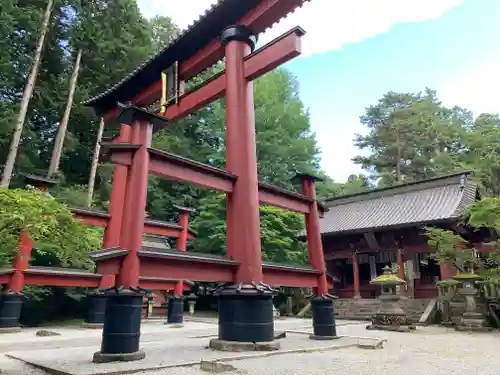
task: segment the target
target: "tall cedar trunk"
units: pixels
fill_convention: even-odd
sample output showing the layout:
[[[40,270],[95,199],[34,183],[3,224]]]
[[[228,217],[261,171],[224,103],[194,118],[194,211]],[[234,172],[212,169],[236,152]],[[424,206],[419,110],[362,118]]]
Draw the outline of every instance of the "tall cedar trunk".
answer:
[[[97,138],[93,156],[92,161],[89,179],[88,186],[88,193],[86,205],[88,207],[90,207],[92,202],[96,174],[98,163],[102,137],[104,128],[104,118],[101,118],[97,135]]]
[[[72,106],[74,94],[76,86],[79,70],[82,52],[80,48],[77,53],[75,64],[70,80],[70,82],[68,98],[64,114],[59,127],[54,144],[53,150],[48,172],[49,177],[58,171],[66,133]]]
[[[27,83],[24,90],[19,112],[11,142],[5,166],[0,184],[0,186],[8,188],[11,180],[18,151],[22,133],[25,120],[29,103],[33,93],[40,64],[42,51],[46,34],[48,30],[51,12],[53,5],[53,0],[48,0],[47,6],[45,12],[42,26],[31,69],[29,74]]]

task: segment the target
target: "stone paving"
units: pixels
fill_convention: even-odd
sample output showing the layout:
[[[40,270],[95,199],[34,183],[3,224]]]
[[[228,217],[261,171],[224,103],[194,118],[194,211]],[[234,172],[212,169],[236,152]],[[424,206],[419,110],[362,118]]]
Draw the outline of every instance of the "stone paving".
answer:
[[[307,334],[289,333],[285,339],[280,340],[282,349],[278,352],[229,353],[212,351],[206,347],[210,338],[216,334],[217,328],[213,320],[186,321],[184,328],[169,328],[160,321],[144,323],[142,327],[141,346],[147,353],[145,360],[133,362],[96,365],[91,362],[93,352],[100,348],[101,330],[88,330],[73,328],[49,328],[62,336],[35,337],[36,329],[27,329],[19,333],[0,335],[0,351],[5,354],[0,357],[0,374],[42,375],[48,372],[28,366],[7,356],[21,358],[27,361],[50,367],[60,374],[118,374],[122,372],[146,375],[207,375],[199,366],[200,360],[217,360],[232,365],[236,370],[224,372],[228,375],[242,374],[283,375],[299,374],[303,375],[347,373],[351,375],[372,375],[376,374],[399,375],[428,375],[433,374],[468,375],[472,372],[487,375],[500,374],[500,357],[497,352],[500,342],[500,333],[458,333],[451,329],[432,327],[418,327],[416,332],[408,333],[369,331],[365,329],[366,323],[359,322],[338,321],[338,334],[346,337],[332,341],[310,341]],[[276,320],[276,331],[291,330],[306,333],[312,331],[310,320],[294,319]],[[363,342],[375,342],[376,337],[386,339],[383,349],[373,350],[357,348],[356,344]]]

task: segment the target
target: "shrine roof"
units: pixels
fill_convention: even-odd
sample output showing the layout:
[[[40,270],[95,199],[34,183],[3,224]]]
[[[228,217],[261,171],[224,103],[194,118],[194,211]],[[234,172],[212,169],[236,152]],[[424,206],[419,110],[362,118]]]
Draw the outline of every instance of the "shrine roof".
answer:
[[[325,206],[329,209],[320,221],[321,234],[334,235],[393,228],[417,226],[441,222],[458,220],[464,215],[466,206],[479,199],[477,184],[471,181],[470,172],[466,171],[422,181],[404,184],[387,188],[376,189],[361,193],[332,198],[325,201]]]
[[[140,91],[147,88],[160,79],[161,71],[167,68],[177,61],[181,62],[191,57],[213,40],[218,38],[224,28],[236,23],[251,10],[257,7],[263,0],[219,0],[201,16],[183,31],[169,44],[154,56],[140,65],[133,71],[120,81],[105,91],[83,102],[83,104],[94,108],[97,114],[103,114],[115,108],[118,101],[124,102],[132,100]],[[308,0],[295,0],[291,6],[292,10]],[[257,33],[263,32],[269,25],[262,24],[264,30],[252,30]],[[279,19],[272,22],[278,22]]]

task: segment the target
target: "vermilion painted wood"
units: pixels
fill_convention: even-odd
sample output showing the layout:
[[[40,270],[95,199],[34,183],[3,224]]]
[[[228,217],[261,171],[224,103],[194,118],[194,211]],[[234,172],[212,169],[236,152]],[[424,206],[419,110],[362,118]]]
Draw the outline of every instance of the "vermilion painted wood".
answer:
[[[225,49],[226,77],[226,167],[229,172],[238,177],[229,196],[231,210],[227,215],[232,233],[229,233],[232,248],[231,253],[232,258],[240,262],[237,272],[233,281],[237,284],[241,282],[248,284],[252,282],[259,283],[263,281],[262,274],[262,260],[260,234],[260,223],[258,178],[256,152],[253,83],[248,81],[245,75],[244,59],[251,51],[250,46],[245,42],[234,40],[228,42]]]
[[[103,247],[108,248],[114,247],[120,245],[120,236],[122,225],[122,219],[125,200],[125,195],[128,172],[128,168],[120,165],[116,165],[113,174],[113,179],[112,190],[110,194],[110,202],[108,211],[110,219],[104,234]],[[120,136],[113,142],[130,142],[131,136],[131,127],[125,124],[121,124],[120,129]]]
[[[24,279],[26,285],[60,286],[73,287],[82,287],[97,288],[102,275],[96,274],[89,274],[85,276],[81,274],[76,275],[63,273],[58,274],[54,273],[47,273],[39,272],[33,273],[29,270],[25,270]],[[64,269],[60,270],[64,272]]]
[[[323,273],[318,276],[318,285],[316,295],[323,295],[328,293],[328,289],[326,275],[326,266],[323,251],[319,219],[318,207],[316,201],[316,194],[314,178],[303,176],[301,181],[303,194],[313,201],[309,204],[309,212],[305,214],[305,219],[309,260],[310,264],[316,269],[321,271]]]
[[[96,262],[96,269],[97,273],[105,275],[117,275],[119,272],[121,264],[122,257],[118,258],[113,258],[100,260]]]
[[[14,272],[10,278],[8,282],[8,289],[13,292],[17,293],[21,293],[24,283],[25,283],[24,272],[29,266],[29,262],[31,254],[33,243],[32,239],[26,233],[24,230],[21,230],[19,240],[18,250],[13,262],[13,266]]]
[[[352,253],[353,277],[354,281],[353,288],[354,286],[354,297],[360,297],[360,289],[359,270],[359,266],[357,253],[354,250]]]
[[[181,234],[176,242],[176,250],[181,251],[187,251],[187,232],[189,215],[189,211],[181,210],[179,218],[179,224],[182,228]],[[174,296],[181,296],[184,289],[184,285],[183,281],[178,281],[174,289]]]
[[[166,226],[164,222],[151,220],[146,220],[144,227],[144,233],[158,235],[168,237],[177,238],[180,236],[181,230],[180,228],[175,228]],[[89,213],[74,213],[73,216],[75,219],[79,220],[86,225],[90,226],[107,227],[109,223],[109,217],[96,216]],[[194,237],[193,233],[188,232],[188,239],[193,239]]]
[[[246,58],[244,61],[244,77],[250,81],[259,77],[273,70],[278,66],[300,55],[301,51],[301,37],[304,32],[300,29],[295,29],[290,32],[270,43]],[[181,97],[178,104],[169,105],[165,114],[157,114],[172,121],[175,121],[190,114],[212,102],[224,96],[227,83],[227,71],[220,75],[194,91],[186,94]]]
[[[305,1],[301,0],[264,0],[254,9],[248,14],[241,18],[237,23],[249,27],[254,33],[258,34],[264,31],[299,6]],[[179,74],[181,80],[186,81],[208,68],[224,57],[224,50],[221,45],[219,40],[214,40],[205,47],[199,50],[197,54],[186,60],[180,63]],[[148,105],[154,102],[160,98],[162,86],[160,76],[158,82],[145,89],[134,98],[132,102],[142,105]],[[105,120],[109,120],[117,115],[118,111],[114,110],[104,116]]]
[[[220,170],[211,166],[178,157],[168,153],[162,153],[155,149],[154,154],[150,151],[150,158],[149,171],[158,176],[182,182],[190,183],[194,185],[226,193],[232,192],[234,182],[237,177]],[[304,213],[310,212],[312,202],[317,206],[315,201],[310,198],[300,194],[270,186],[259,182],[259,190],[258,195],[260,204],[268,204],[295,212]],[[118,148],[110,150],[111,158],[111,162],[126,166],[130,166],[134,149]],[[147,222],[145,228],[148,228]]]
[[[120,247],[128,251],[121,265],[121,269],[117,279],[117,286],[123,286],[126,290],[139,285],[140,267],[140,262],[138,253],[142,248],[145,218],[145,210],[147,201],[149,154],[148,149],[151,145],[152,131],[152,124],[141,120],[133,122],[132,131],[132,136],[131,143],[140,144],[140,148],[135,151],[130,169],[127,177],[125,201],[123,216],[122,228],[120,236]]]

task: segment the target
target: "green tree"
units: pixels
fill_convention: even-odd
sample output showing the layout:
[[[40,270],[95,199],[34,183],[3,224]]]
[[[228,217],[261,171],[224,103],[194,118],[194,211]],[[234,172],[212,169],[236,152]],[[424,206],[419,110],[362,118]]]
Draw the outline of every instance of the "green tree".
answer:
[[[153,48],[155,52],[159,51],[168,46],[178,35],[180,31],[176,24],[169,17],[161,16],[157,16],[149,21],[150,27],[152,35]]]
[[[463,168],[461,155],[465,147],[463,137],[466,130],[464,125],[467,121],[468,112],[459,108],[449,109],[445,108],[438,99],[435,91],[427,89],[422,93],[401,93],[389,92],[384,95],[377,105],[368,107],[364,116],[361,117],[361,123],[367,127],[368,131],[366,135],[357,134],[354,144],[360,149],[369,151],[368,156],[358,156],[353,159],[355,163],[360,165],[370,173],[371,178],[383,186],[425,179],[452,172]]]
[[[462,157],[464,163],[470,167],[474,172],[474,176],[481,185],[485,193],[493,195],[500,195],[500,119],[498,114],[494,115],[490,114],[482,114],[475,119],[474,123],[465,136],[466,150]]]
[[[0,188],[0,247],[1,251],[0,260],[4,266],[11,263],[13,258],[17,251],[20,229],[24,230],[33,240],[35,250],[38,254],[50,257],[57,260],[57,265],[84,268],[92,267],[87,257],[87,252],[100,248],[100,239],[96,232],[83,226],[79,221],[73,219],[71,212],[67,210],[65,206],[59,203],[50,195],[35,189],[10,189]]]
[[[302,264],[307,263],[307,250],[304,242],[298,239],[297,235],[304,227],[304,216],[299,214],[264,205],[260,207],[261,221],[261,231],[262,259],[281,263]],[[226,253],[226,216],[225,195],[210,194],[200,202],[200,214],[193,222],[192,227],[197,232],[197,236],[192,246],[195,251],[222,255]]]

